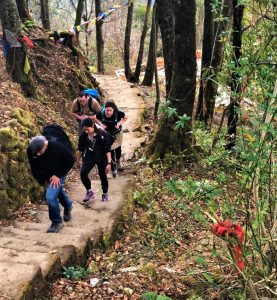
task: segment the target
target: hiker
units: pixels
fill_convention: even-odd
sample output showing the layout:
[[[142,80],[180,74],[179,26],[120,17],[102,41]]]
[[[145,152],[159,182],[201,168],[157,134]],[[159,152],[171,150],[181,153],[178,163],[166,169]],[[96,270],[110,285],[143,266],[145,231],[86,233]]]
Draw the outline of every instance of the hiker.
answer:
[[[72,203],[63,189],[63,185],[67,174],[73,166],[75,159],[71,152],[59,142],[55,141],[48,141],[45,136],[39,135],[32,138],[30,143],[27,149],[27,153],[31,169],[32,174],[37,181],[42,185],[47,186],[46,191],[46,197],[49,213],[49,218],[52,222],[51,226],[48,228],[47,233],[57,233],[64,225],[61,217],[59,203],[64,207],[63,221],[70,221],[71,217]]]
[[[112,174],[114,178],[117,176],[118,171],[122,171],[123,169],[120,161],[122,152],[121,145],[122,145],[123,137],[122,125],[128,118],[124,112],[118,109],[116,105],[113,100],[108,100],[102,108],[100,112],[96,116],[98,122],[101,126],[103,128],[109,133],[115,137],[115,140],[111,147],[112,169]]]
[[[73,101],[72,106],[72,114],[76,119],[78,123],[78,135],[80,136],[82,133],[81,121],[86,118],[92,118],[90,119],[95,120],[95,115],[99,112],[101,108],[97,100],[94,98],[88,95],[85,91],[81,91],[79,94],[78,98]]]
[[[111,169],[111,157],[110,148],[113,141],[113,137],[102,129],[90,118],[85,118],[81,124],[83,131],[79,139],[78,145],[77,160],[77,167],[79,167],[81,158],[82,158],[83,162],[80,173],[82,182],[86,189],[86,194],[83,200],[83,204],[87,204],[92,201],[95,197],[94,191],[92,189],[91,182],[88,176],[93,167],[97,165],[99,176],[101,181],[102,191],[102,201],[108,201],[108,184],[107,173],[109,173]]]

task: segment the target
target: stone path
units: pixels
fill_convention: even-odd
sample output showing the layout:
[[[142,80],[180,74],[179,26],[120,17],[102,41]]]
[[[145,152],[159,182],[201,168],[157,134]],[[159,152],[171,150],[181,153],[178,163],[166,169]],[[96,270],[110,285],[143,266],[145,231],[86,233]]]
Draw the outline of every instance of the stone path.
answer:
[[[130,176],[120,176],[115,179],[110,178],[109,202],[103,204],[100,199],[102,193],[98,179],[92,174],[92,184],[96,193],[96,202],[92,205],[92,209],[86,209],[80,204],[84,195],[85,190],[80,181],[71,183],[69,194],[74,203],[73,218],[70,222],[66,223],[63,229],[58,234],[47,234],[46,231],[50,224],[47,207],[38,212],[39,223],[17,222],[12,226],[6,227],[0,227],[0,272],[1,276],[0,287],[0,299],[33,299],[44,299],[40,296],[47,290],[47,283],[51,280],[58,277],[63,266],[82,264],[86,261],[86,255],[93,245],[97,243],[102,234],[108,234],[112,229],[128,196],[130,183],[132,179]],[[137,89],[132,87],[126,82],[112,76],[97,76],[96,78],[102,88],[106,89],[108,97],[114,99],[120,108],[130,117],[124,125],[123,157],[125,161],[132,158],[135,151],[144,139],[140,132],[134,131],[141,126],[142,114],[145,107]]]

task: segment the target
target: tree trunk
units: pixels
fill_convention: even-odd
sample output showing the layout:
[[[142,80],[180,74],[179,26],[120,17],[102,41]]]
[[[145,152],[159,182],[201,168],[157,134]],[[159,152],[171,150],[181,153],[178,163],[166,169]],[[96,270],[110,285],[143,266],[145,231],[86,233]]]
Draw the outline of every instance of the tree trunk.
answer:
[[[238,112],[239,104],[241,96],[241,85],[240,81],[241,77],[239,72],[240,64],[239,60],[241,56],[242,36],[242,22],[244,9],[244,5],[239,5],[239,0],[233,0],[233,29],[232,33],[233,49],[233,61],[236,69],[232,72],[231,91],[231,99],[228,118],[228,128],[227,130],[229,142],[228,141],[227,148],[228,150],[232,149],[235,145],[236,141],[237,125],[238,117]]]
[[[202,70],[206,74],[201,80],[202,90],[202,97],[200,100],[200,93],[199,96],[199,102],[197,112],[197,116],[199,116],[199,120],[203,121],[206,125],[210,129],[214,113],[215,101],[218,86],[217,81],[217,75],[221,68],[223,57],[224,51],[224,47],[225,43],[222,35],[224,31],[227,31],[227,28],[230,21],[232,10],[231,0],[223,0],[222,4],[221,11],[218,15],[223,17],[223,21],[218,22],[214,28],[213,41],[213,47],[211,55],[205,54],[206,57],[211,57],[210,63],[206,70]],[[202,76],[204,75],[202,72]]]
[[[130,42],[131,38],[132,20],[133,14],[134,4],[132,0],[128,0],[128,9],[126,27],[125,31],[124,50],[124,57],[125,75],[128,82],[133,82],[136,80],[135,79],[130,66]]]
[[[41,17],[42,25],[45,30],[50,31],[51,29],[50,25],[49,10],[49,5],[48,0],[40,0]]]
[[[190,132],[191,132],[191,120],[193,110],[195,94],[196,80],[195,35],[195,11],[196,9],[194,0],[175,0],[175,7],[174,11],[175,19],[175,26],[174,31],[175,35],[174,44],[174,55],[173,72],[170,91],[168,101],[168,105],[174,109],[176,109],[177,115],[172,117],[165,114],[162,117],[156,135],[149,148],[151,154],[155,157],[163,158],[170,153],[179,155],[184,151],[191,149],[192,140]],[[175,127],[178,116],[182,117],[185,113],[191,119],[183,122],[183,128],[176,129]]]
[[[134,75],[136,83],[137,82],[139,82],[139,78],[141,70],[141,66],[143,58],[144,46],[146,36],[148,27],[148,20],[151,7],[152,0],[148,0],[147,2],[147,6],[145,15],[143,28],[140,41],[140,45],[138,55],[136,67]]]
[[[81,24],[83,11],[84,9],[84,0],[78,0],[78,2],[76,10],[76,13],[75,24],[73,25],[77,26]]]
[[[166,92],[168,97],[171,86],[172,75],[173,59],[173,49],[174,33],[174,29],[173,8],[172,1],[164,0],[157,0],[157,18],[161,33],[163,49],[163,53],[165,66],[166,86]]]
[[[156,3],[155,3],[152,14],[152,23],[150,36],[150,40],[148,56],[147,64],[144,77],[142,84],[143,85],[148,86],[152,86],[154,75],[155,66],[154,63],[155,63],[154,58],[154,44],[158,41],[155,41],[155,32],[157,32],[156,10]]]
[[[8,52],[6,58],[6,65],[8,73],[12,74],[12,79],[16,82],[20,84],[24,94],[29,97],[33,96],[35,92],[34,86],[31,81],[31,72],[27,73],[29,74],[24,73],[24,67],[26,60],[26,54],[27,50],[22,47],[11,47]],[[19,15],[17,7],[15,0],[0,0],[0,5],[1,9],[0,12],[0,16],[2,23],[3,33],[3,39],[6,40],[5,29],[13,33],[18,37],[22,36],[21,31],[21,24]]]
[[[101,20],[96,22],[96,34],[97,54],[97,67],[98,73],[103,74],[104,74],[104,42],[102,29],[103,25],[103,21]],[[95,0],[95,9],[96,17],[102,12],[101,5],[101,0]]]
[[[83,11],[84,9],[84,0],[78,0],[78,3],[76,9],[76,13],[75,22],[74,26],[79,26],[81,24]],[[77,40],[79,43],[79,33],[77,30],[76,35]]]
[[[32,20],[32,18],[29,11],[28,5],[28,1],[26,0],[16,0],[18,10],[21,21],[24,22],[26,20]]]
[[[203,121],[204,117],[204,109],[203,96],[204,84],[206,88],[206,82],[204,78],[206,78],[205,74],[210,66],[211,65],[214,40],[214,18],[213,13],[212,0],[204,0],[204,26],[203,39],[202,50],[201,73],[201,77],[199,91],[198,102],[196,114],[196,117]]]
[[[156,97],[156,99],[154,111],[154,119],[157,120],[158,116],[158,111],[160,104],[160,93],[159,82],[157,64],[157,29],[158,29],[156,25],[156,2],[153,9],[153,13],[154,33],[153,31],[154,39],[153,37],[154,42],[153,49],[154,54],[153,57],[154,61],[155,79]]]
[[[197,6],[196,15],[196,49],[202,49],[203,39],[203,34],[204,24],[203,26],[204,20],[204,2],[203,4],[202,0],[196,0],[196,8]]]

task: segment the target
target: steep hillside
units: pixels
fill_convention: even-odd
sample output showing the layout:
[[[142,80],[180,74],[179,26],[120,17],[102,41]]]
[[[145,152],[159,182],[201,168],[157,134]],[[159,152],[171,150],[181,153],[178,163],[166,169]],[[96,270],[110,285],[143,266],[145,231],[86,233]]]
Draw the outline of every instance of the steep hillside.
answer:
[[[70,115],[70,108],[72,100],[76,97],[79,91],[82,86],[95,87],[96,85],[94,78],[86,71],[80,71],[76,65],[75,59],[71,54],[71,50],[60,45],[56,45],[45,39],[45,34],[40,30],[31,29],[27,34],[33,38],[43,38],[35,43],[35,48],[29,51],[30,63],[37,95],[33,98],[23,98],[20,87],[11,80],[5,69],[5,60],[1,47],[0,51],[0,157],[1,161],[0,168],[0,218],[9,218],[15,210],[23,204],[29,201],[39,201],[42,197],[42,190],[31,177],[26,154],[26,149],[31,137],[37,134],[45,124],[54,122],[61,124],[74,139],[75,135],[75,124]]]

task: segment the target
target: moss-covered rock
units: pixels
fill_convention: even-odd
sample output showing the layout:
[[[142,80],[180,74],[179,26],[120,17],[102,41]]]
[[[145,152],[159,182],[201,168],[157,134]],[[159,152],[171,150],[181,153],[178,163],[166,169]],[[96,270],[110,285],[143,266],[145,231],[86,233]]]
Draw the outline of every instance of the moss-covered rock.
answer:
[[[0,218],[3,218],[8,216],[9,204],[9,198],[5,190],[0,190]]]
[[[3,127],[1,128],[0,129],[0,144],[1,152],[5,153],[6,152],[12,151],[16,146],[17,144],[17,140],[15,132],[12,128],[7,127]]]
[[[33,114],[29,112],[18,107],[17,107],[12,110],[12,117],[13,117],[19,121],[19,123],[23,125],[24,127],[31,128],[33,127],[34,121]]]
[[[139,272],[148,276],[151,277],[155,276],[157,273],[157,269],[155,265],[152,263],[150,262],[142,266],[139,270]]]

